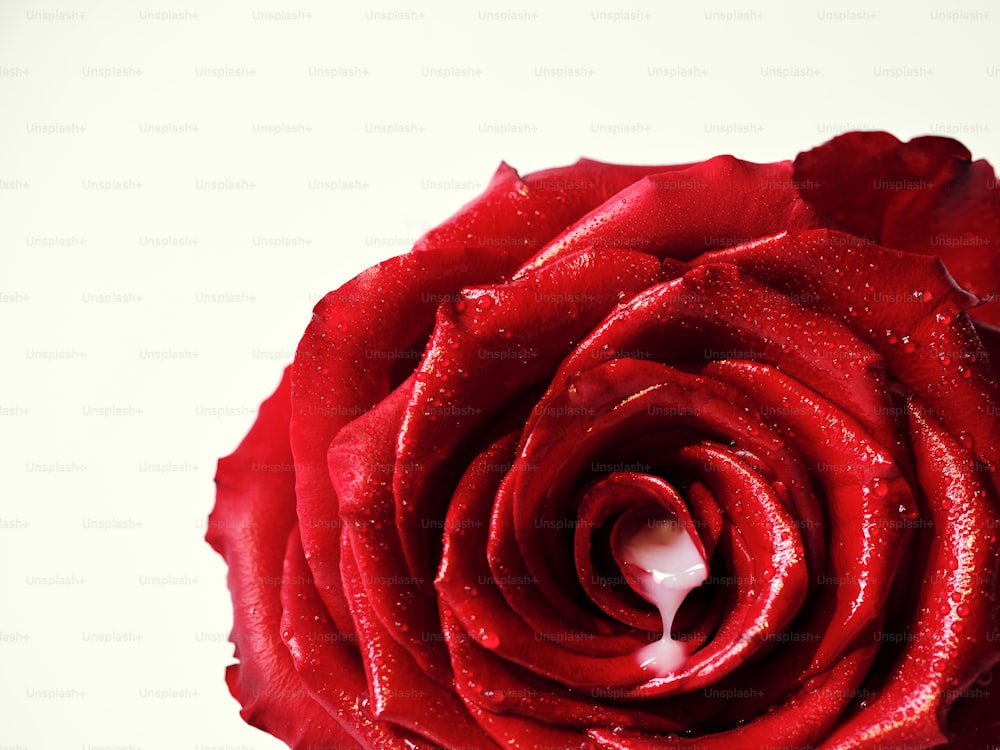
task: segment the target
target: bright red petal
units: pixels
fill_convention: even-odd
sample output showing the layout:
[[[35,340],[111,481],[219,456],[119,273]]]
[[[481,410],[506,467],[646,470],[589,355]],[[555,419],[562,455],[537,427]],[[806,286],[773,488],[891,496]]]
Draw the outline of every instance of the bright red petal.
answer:
[[[257,422],[234,453],[220,460],[216,476],[217,497],[205,539],[223,556],[229,566],[228,581],[234,604],[234,626],[230,638],[236,645],[236,655],[241,662],[228,668],[227,679],[231,692],[243,707],[240,715],[249,723],[277,736],[294,748],[329,746],[355,747],[356,743],[315,700],[295,671],[288,650],[280,637],[282,610],[280,596],[286,541],[295,526],[295,476],[288,436],[290,373],[287,369],[275,393],[261,405]]]

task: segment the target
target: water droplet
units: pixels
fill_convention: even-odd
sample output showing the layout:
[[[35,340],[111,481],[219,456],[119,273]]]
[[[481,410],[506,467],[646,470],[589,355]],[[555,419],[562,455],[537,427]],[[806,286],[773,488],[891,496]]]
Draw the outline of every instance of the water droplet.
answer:
[[[913,292],[914,296],[922,302],[929,302],[934,298],[931,292],[927,290],[918,290]]]
[[[479,635],[479,641],[482,646],[491,650],[498,648],[500,644],[500,638],[496,633],[483,629]]]
[[[487,296],[482,296],[478,298],[477,297],[476,308],[479,311],[484,311],[489,309],[494,305],[494,301],[491,297]]]
[[[968,616],[970,609],[967,603],[963,603],[957,608],[956,612],[960,617],[964,617]]]

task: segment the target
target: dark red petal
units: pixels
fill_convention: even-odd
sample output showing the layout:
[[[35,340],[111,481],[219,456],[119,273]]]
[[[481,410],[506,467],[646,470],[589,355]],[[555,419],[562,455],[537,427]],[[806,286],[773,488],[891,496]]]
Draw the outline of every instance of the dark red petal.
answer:
[[[975,327],[983,346],[989,354],[989,359],[993,363],[995,371],[1000,369],[1000,327],[991,325],[976,320]],[[1000,410],[997,415],[1000,416]]]
[[[261,405],[257,421],[235,452],[219,461],[216,476],[217,491],[216,504],[209,519],[206,539],[224,558],[229,566],[227,579],[234,603],[234,626],[230,636],[240,663],[228,667],[226,678],[233,696],[241,703],[243,719],[299,749],[325,745],[351,747],[356,744],[314,698],[294,670],[291,657],[280,637],[282,610],[280,594],[286,542],[296,523],[293,461],[288,440],[290,372],[287,368],[275,393]]]
[[[948,750],[980,750],[996,740],[1000,734],[1000,664],[984,674],[971,686],[964,691],[957,691],[958,696],[948,715],[949,730],[952,735]],[[986,635],[995,640],[1000,640],[1000,632]]]
[[[925,136],[903,143],[885,132],[851,132],[798,156],[795,161],[795,179],[804,198],[821,212],[842,222],[849,230],[887,246],[942,258],[957,282],[982,298],[1000,293],[1000,190],[992,168],[984,161],[972,162],[970,152],[960,143],[950,138]],[[1000,322],[1000,301],[972,311],[974,316],[995,324]]]

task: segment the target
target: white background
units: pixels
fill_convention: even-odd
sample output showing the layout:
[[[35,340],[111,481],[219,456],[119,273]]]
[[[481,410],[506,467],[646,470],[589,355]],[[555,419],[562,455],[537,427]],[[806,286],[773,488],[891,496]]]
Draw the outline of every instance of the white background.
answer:
[[[290,358],[316,299],[377,260],[396,254],[482,189],[501,159],[524,172],[572,162],[580,156],[637,163],[691,161],[726,152],[757,161],[790,158],[848,128],[886,129],[905,139],[930,132],[955,135],[978,156],[1000,163],[998,15],[985,0],[862,4],[769,3],[563,4],[538,7],[526,2],[350,6],[300,0],[288,3],[4,2],[0,15],[0,465],[0,748],[240,750],[284,747],[243,722],[223,680],[231,615],[223,562],[203,541],[216,458],[234,449]]]

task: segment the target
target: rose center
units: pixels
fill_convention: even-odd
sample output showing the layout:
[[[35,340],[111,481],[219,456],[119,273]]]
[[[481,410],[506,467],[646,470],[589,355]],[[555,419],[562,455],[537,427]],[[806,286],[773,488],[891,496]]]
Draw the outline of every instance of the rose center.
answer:
[[[688,593],[705,582],[708,575],[707,564],[689,532],[683,528],[674,516],[652,515],[647,513],[627,520],[621,535],[620,559],[626,575],[638,592],[659,610],[663,625],[663,635],[659,640],[641,648],[635,653],[641,666],[660,675],[679,670],[688,656],[688,649],[685,643],[674,639],[671,634],[671,627],[676,614]]]

